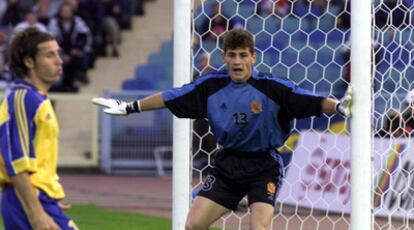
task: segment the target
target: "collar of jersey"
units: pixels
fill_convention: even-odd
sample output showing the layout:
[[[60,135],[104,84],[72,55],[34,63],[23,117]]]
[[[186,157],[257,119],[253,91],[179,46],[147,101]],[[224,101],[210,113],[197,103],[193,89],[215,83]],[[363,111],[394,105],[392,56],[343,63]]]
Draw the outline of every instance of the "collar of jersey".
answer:
[[[31,89],[37,91],[37,88],[28,82],[24,80],[20,79],[16,80],[15,80],[13,84],[13,88],[22,88]]]

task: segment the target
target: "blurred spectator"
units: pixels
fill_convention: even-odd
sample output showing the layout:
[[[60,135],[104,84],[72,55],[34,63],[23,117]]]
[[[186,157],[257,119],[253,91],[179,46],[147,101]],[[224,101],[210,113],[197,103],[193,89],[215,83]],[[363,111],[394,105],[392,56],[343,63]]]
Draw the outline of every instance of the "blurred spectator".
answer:
[[[5,89],[13,79],[11,73],[9,72],[7,67],[5,63],[7,62],[7,51],[8,37],[5,31],[1,29],[0,30],[0,90]]]
[[[0,0],[0,23],[2,20],[3,16],[7,9],[7,5],[8,5],[7,1],[2,0],[1,2]]]
[[[193,122],[193,135],[192,140],[193,146],[193,154],[199,153],[194,157],[195,162],[199,162],[197,163],[201,165],[196,166],[200,168],[208,163],[208,154],[213,153],[217,146],[215,138],[210,129],[209,122],[205,119],[194,119]],[[207,73],[212,70],[211,65],[209,65],[209,60],[210,58],[208,53],[202,53],[196,57],[194,61],[195,63],[195,68],[193,72],[193,80],[195,80],[202,75]]]
[[[380,8],[375,13],[375,25],[381,29],[384,29],[393,31],[396,29],[403,29],[409,25],[409,10],[402,1],[396,0],[385,0],[380,4]]]
[[[336,27],[341,30],[344,31],[349,30],[351,25],[350,12],[351,7],[350,4],[351,4],[350,1],[346,1],[342,2],[338,2],[338,6],[341,8],[340,13],[340,14],[337,18],[336,23]]]
[[[13,27],[22,20],[22,17],[19,6],[19,0],[7,0],[7,7],[2,19],[2,25],[10,26],[14,26]]]
[[[209,65],[210,54],[203,52],[195,58],[194,63],[195,61],[195,68],[193,72],[193,77],[194,81],[196,79],[203,74],[204,74],[212,70],[211,65]]]
[[[258,3],[257,11],[257,15],[258,14],[263,17],[267,17],[268,15],[275,14],[281,17],[283,17],[289,14],[290,12],[290,1],[288,0],[263,0]]]
[[[82,18],[82,19],[87,25],[90,30],[92,37],[92,42],[93,52],[90,53],[89,62],[89,68],[93,68],[97,56],[104,56],[102,51],[105,46],[105,41],[103,37],[103,33],[104,33],[102,25],[104,20],[105,14],[105,6],[104,1],[100,0],[66,0],[65,2],[69,3],[74,8],[74,14]]]
[[[92,37],[89,29],[84,21],[80,17],[75,15],[71,4],[64,2],[59,9],[58,16],[50,20],[49,26],[49,30],[56,38],[63,51],[63,80],[60,86],[54,90],[69,92],[76,92],[77,88],[74,84],[76,79],[83,83],[88,83],[86,72],[88,65],[86,60],[89,56],[88,53],[91,52]]]
[[[390,109],[385,116],[384,119],[383,127],[377,132],[377,135],[383,137],[400,137],[404,136],[404,130],[402,126],[402,117],[399,111],[398,111],[394,109]]]
[[[107,12],[106,15],[109,15],[115,18],[119,25],[121,29],[131,29],[132,27],[132,21],[133,9],[131,9],[131,3],[127,0],[105,0]]]
[[[215,41],[226,31],[231,29],[229,23],[228,19],[223,16],[220,11],[220,5],[219,3],[215,3],[213,4],[211,13],[209,14],[209,18],[205,18],[207,19],[202,23],[200,30],[199,29],[198,34],[203,35],[201,40],[208,41]]]
[[[10,72],[8,70],[5,64],[5,58],[3,54],[1,52],[0,57],[0,90],[3,90],[7,88],[11,82],[12,80],[12,76]]]
[[[43,32],[47,32],[48,31],[45,25],[39,22],[38,21],[37,15],[31,10],[28,10],[25,14],[25,20],[17,24],[14,30],[15,31],[24,29],[31,26],[36,27],[41,31]]]
[[[114,57],[118,57],[119,55],[118,46],[121,42],[121,34],[120,27],[121,29],[122,18],[120,17],[121,11],[122,10],[120,5],[115,2],[111,0],[106,2],[105,9],[106,9],[104,18],[102,24],[103,28],[104,40],[104,44],[105,46],[110,44],[112,48],[112,56]],[[104,53],[106,56],[106,49],[105,47]]]
[[[409,135],[413,135],[414,133],[414,90],[411,90],[406,96],[405,101],[403,105],[404,110],[403,111],[402,115],[404,122],[404,126],[405,132]]]
[[[37,2],[33,7],[33,11],[37,14],[39,22],[44,23],[42,24],[48,25],[50,19],[54,17],[58,13],[59,7],[63,2],[65,0],[37,0]]]
[[[342,56],[345,66],[345,79],[347,83],[351,82],[351,47],[350,40],[349,40],[342,46],[341,50]],[[371,41],[372,49],[374,54],[373,59],[373,63],[374,65],[378,63],[381,58],[381,53],[382,53],[380,49],[381,48],[380,44],[377,41],[373,40]],[[375,85],[374,86],[375,91],[377,87],[376,85]]]

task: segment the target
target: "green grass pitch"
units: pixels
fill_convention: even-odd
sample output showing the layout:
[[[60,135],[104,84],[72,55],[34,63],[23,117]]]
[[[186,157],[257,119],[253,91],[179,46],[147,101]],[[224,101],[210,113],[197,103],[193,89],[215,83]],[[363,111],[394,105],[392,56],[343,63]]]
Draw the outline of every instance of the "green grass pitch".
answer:
[[[172,223],[170,219],[149,216],[141,214],[118,211],[102,208],[92,205],[72,205],[72,208],[66,212],[75,222],[81,230],[120,230],[118,229],[126,230],[165,230],[172,229]],[[0,219],[0,229],[3,229],[3,224],[1,216]],[[217,230],[217,228],[211,228]]]

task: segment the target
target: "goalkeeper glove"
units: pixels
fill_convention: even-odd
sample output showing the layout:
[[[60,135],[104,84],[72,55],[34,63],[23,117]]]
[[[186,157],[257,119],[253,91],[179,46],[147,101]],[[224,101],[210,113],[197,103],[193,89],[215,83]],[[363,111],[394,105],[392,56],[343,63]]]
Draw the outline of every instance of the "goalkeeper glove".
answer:
[[[111,115],[127,115],[131,113],[137,113],[141,112],[139,101],[136,101],[128,102],[112,99],[108,99],[100,97],[92,98],[92,102],[97,105],[105,107],[104,112]]]
[[[335,108],[336,112],[344,116],[349,117],[351,116],[352,98],[352,94],[353,94],[351,85],[349,86],[346,91],[345,94],[336,105]]]

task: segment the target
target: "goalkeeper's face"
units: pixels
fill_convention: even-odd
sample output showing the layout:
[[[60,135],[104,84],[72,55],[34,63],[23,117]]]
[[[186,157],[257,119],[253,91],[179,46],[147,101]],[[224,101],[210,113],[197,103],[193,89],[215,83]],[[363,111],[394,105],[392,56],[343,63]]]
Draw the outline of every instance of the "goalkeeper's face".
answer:
[[[223,61],[226,65],[230,76],[233,81],[238,82],[243,82],[247,80],[251,77],[253,64],[255,63],[256,57],[255,53],[252,53],[249,48],[237,48],[235,49],[227,49],[222,55]]]

